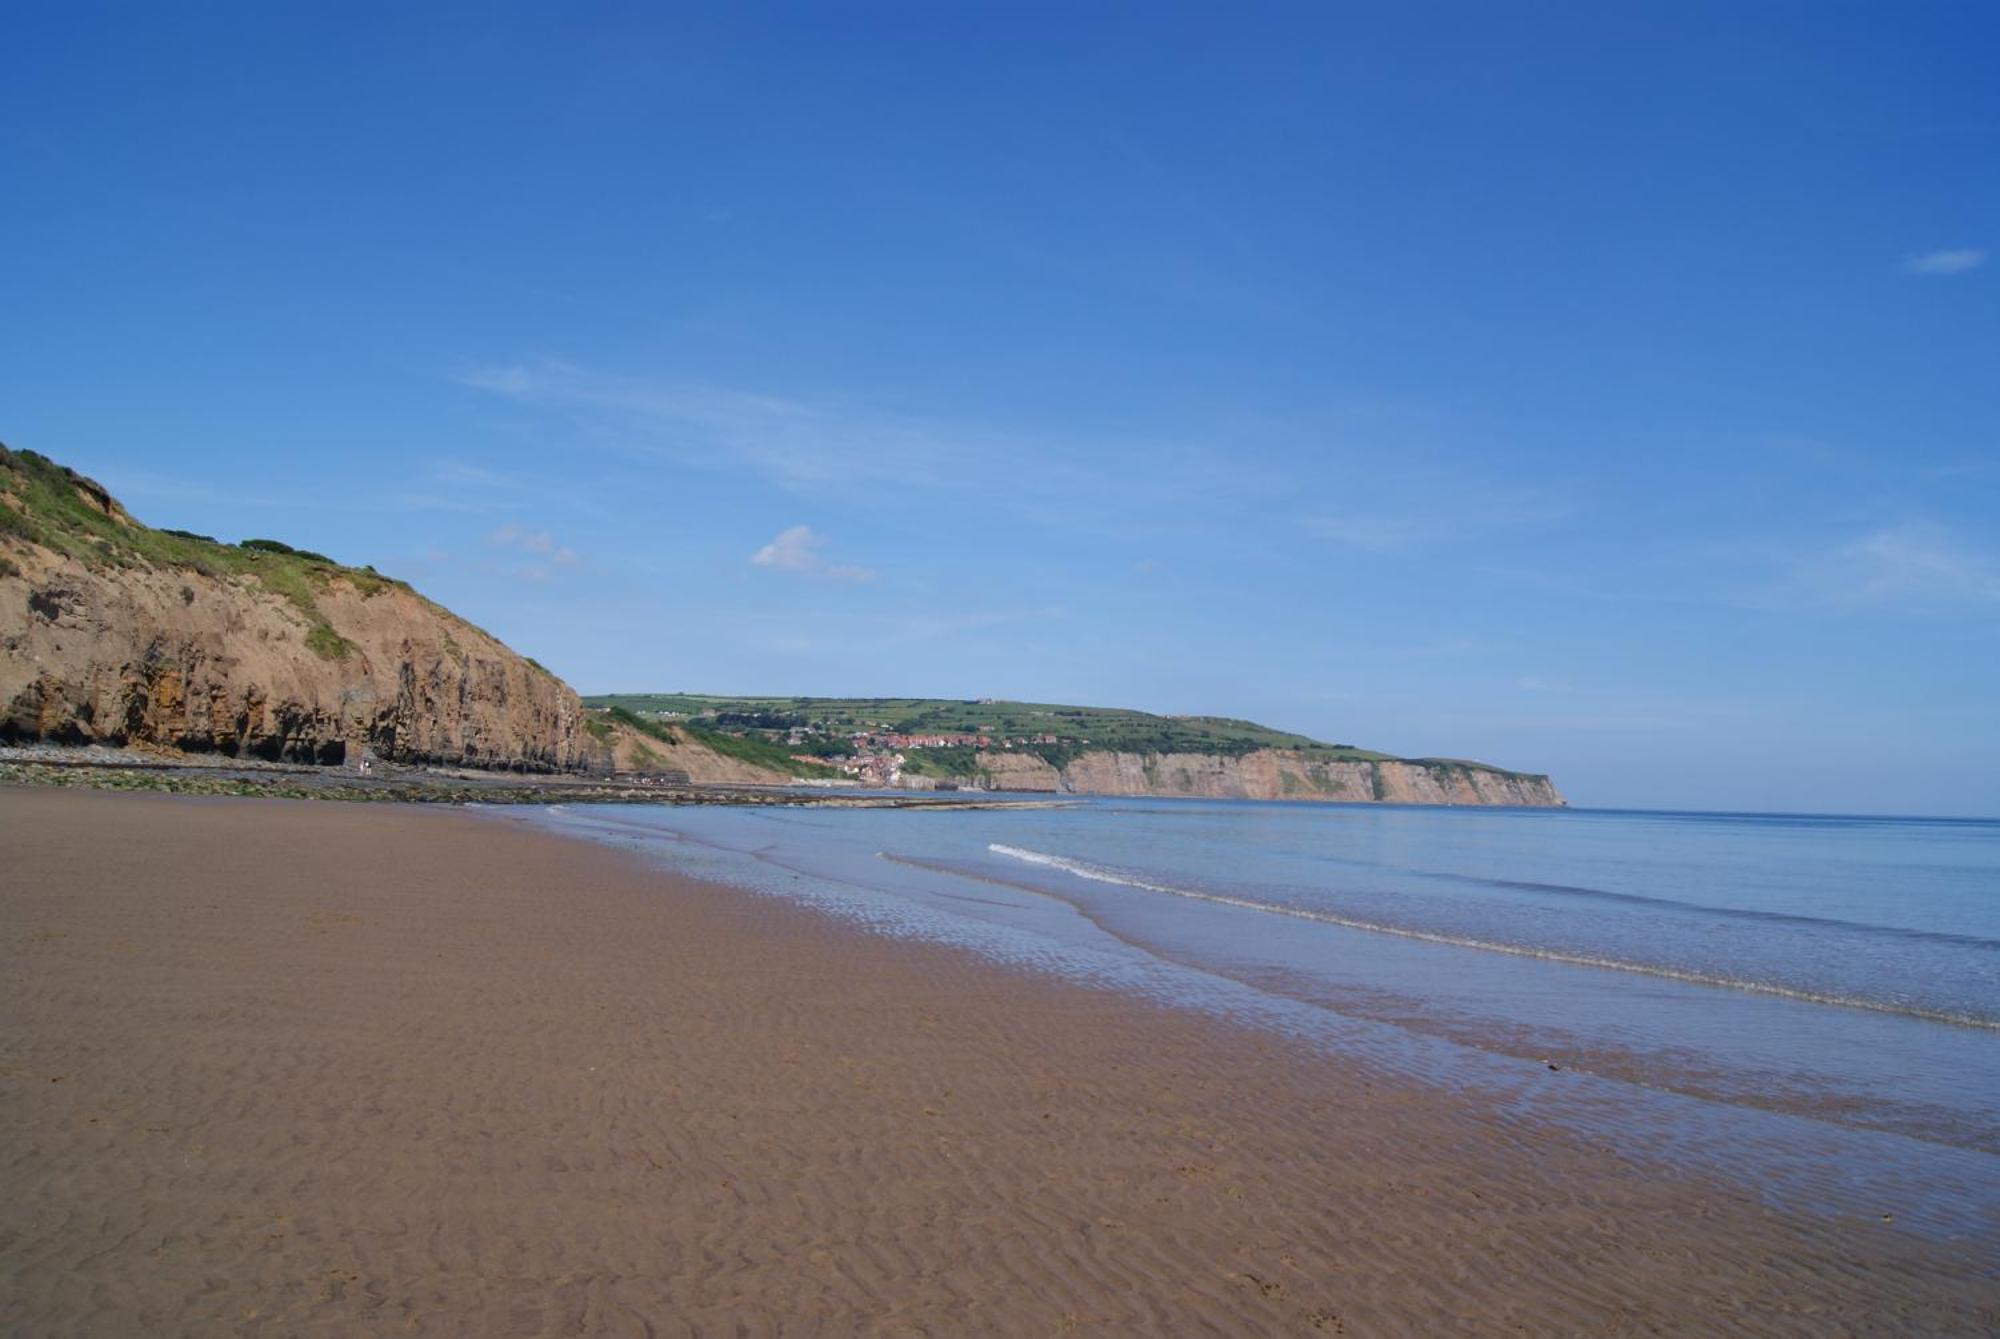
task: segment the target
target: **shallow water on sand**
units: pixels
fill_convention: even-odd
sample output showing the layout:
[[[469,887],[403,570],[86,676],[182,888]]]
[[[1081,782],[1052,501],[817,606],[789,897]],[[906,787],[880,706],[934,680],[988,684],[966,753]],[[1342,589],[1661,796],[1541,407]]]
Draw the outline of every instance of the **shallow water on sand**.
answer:
[[[1483,810],[1104,799],[1051,809],[937,811],[616,806],[551,810],[538,821],[608,841],[637,844],[688,873],[789,896],[889,933],[934,940],[1282,1030],[1427,1080],[1488,1088],[1498,1110],[1604,1131],[1623,1151],[1727,1170],[1778,1198],[1851,1213],[1887,1214],[1952,1235],[2000,1230],[2000,822],[1545,810]]]

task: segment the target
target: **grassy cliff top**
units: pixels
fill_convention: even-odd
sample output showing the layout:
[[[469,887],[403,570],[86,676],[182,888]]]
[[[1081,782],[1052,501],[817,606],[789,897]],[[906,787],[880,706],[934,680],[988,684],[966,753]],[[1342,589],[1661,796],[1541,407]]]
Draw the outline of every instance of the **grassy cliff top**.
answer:
[[[1238,756],[1261,749],[1295,751],[1337,761],[1409,761],[1504,772],[1488,765],[1455,760],[1403,759],[1348,744],[1333,744],[1243,720],[1209,716],[1163,716],[1130,709],[1005,701],[911,698],[766,697],[675,693],[632,693],[584,697],[587,706],[704,719],[718,728],[777,729],[796,724],[842,734],[864,729],[909,734],[984,733],[1001,739],[1052,735],[1075,753],[1080,746],[1138,753],[1205,753]]]
[[[100,484],[36,453],[0,447],[0,538],[12,537],[76,559],[94,567],[185,569],[213,577],[250,579],[294,605],[311,625],[305,643],[323,658],[343,659],[352,649],[331,626],[318,605],[318,595],[336,578],[347,581],[366,597],[406,585],[366,567],[349,567],[319,554],[267,539],[247,539],[236,545],[184,531],[152,528],[136,520]]]

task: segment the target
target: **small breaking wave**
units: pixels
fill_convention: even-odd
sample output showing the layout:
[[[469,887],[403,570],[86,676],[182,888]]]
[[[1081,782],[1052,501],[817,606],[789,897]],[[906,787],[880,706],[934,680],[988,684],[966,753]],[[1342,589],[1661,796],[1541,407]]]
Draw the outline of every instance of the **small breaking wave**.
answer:
[[[1627,972],[1705,986],[1755,993],[1809,1003],[1865,1010],[1999,1032],[2000,1019],[1838,994],[1595,955],[1449,934],[1261,901],[1257,899],[1154,882],[1131,873],[1062,856],[991,842],[987,849],[994,854],[1030,864],[1059,870],[1074,877],[1192,900],[1429,943],[1606,970]]]
[[[1797,926],[1936,943],[1985,951],[2000,950],[2000,939],[1913,927],[1891,926],[1817,915],[1718,905],[1674,898],[1588,887],[1521,880],[1489,878],[1441,871],[1413,870],[1424,877],[1478,886],[1496,887],[1639,906],[1657,907],[1668,911],[1728,919]]]

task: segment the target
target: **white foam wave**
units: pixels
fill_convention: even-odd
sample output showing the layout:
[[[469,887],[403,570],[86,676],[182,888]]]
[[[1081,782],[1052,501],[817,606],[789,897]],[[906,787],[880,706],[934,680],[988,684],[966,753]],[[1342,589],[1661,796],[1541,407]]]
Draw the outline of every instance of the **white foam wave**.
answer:
[[[2000,1032],[2000,1020],[1859,997],[1842,995],[1601,956],[1468,937],[1371,921],[1320,911],[1148,881],[1133,874],[1057,855],[992,842],[987,849],[993,853],[1030,864],[1057,869],[1083,879],[1193,900],[1436,944],[1586,967],[1640,974],[1711,987],[1731,989],[1811,1003],[1868,1010]]]

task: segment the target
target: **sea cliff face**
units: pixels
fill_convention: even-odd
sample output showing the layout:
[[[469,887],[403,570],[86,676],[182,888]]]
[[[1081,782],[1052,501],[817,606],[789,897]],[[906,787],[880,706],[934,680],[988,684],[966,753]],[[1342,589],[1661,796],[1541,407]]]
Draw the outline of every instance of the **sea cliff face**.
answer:
[[[140,745],[333,764],[368,752],[387,760],[546,771],[578,767],[595,756],[575,693],[487,635],[406,590],[389,586],[367,595],[337,576],[318,592],[317,607],[347,649],[333,659],[305,645],[311,629],[287,601],[241,581],[183,570],[105,572],[50,553],[15,553],[16,572],[0,582],[0,738]]]
[[[728,757],[700,744],[678,736],[670,743],[655,736],[643,735],[625,725],[612,721],[600,727],[607,755],[604,765],[615,771],[641,774],[682,773],[692,784],[787,785],[797,779],[790,773]]]
[[[991,789],[1105,795],[1550,807],[1567,803],[1548,778],[1453,762],[1390,760],[1372,761],[1324,759],[1291,750],[1258,750],[1239,756],[1197,753],[1143,754],[1107,751],[1087,751],[1060,768],[1029,752],[994,750],[977,755],[978,780]]]
[[[680,729],[645,734],[586,713],[577,696],[554,676],[400,582],[268,539],[226,544],[204,536],[143,526],[98,484],[41,456],[0,446],[0,741],[130,745],[327,765],[373,756],[387,761],[536,771],[603,770],[678,772],[694,782],[785,783],[801,772],[776,749],[695,739]],[[1564,802],[1547,779],[1461,762],[1351,757],[1301,739],[1301,746],[1218,752],[1085,751],[1058,768],[1028,749],[977,753],[974,780],[992,789],[1100,794],[1438,804],[1559,805]],[[1201,717],[1209,725],[1262,727]]]
[[[541,771],[572,769],[596,761],[602,751],[584,730],[581,703],[567,686],[483,632],[392,580],[289,550],[267,555],[142,526],[95,483],[27,453],[0,455],[0,740],[151,746],[327,764],[371,754],[385,760]]]

